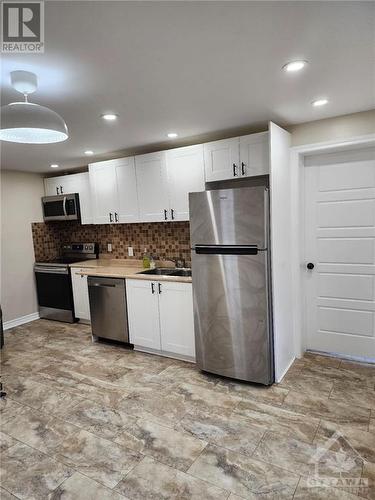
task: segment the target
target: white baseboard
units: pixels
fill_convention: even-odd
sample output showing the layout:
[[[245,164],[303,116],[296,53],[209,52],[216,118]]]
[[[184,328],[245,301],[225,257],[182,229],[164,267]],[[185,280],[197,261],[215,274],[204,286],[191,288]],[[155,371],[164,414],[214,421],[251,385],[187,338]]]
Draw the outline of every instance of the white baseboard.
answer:
[[[292,365],[294,361],[297,358],[293,357],[292,359],[285,369],[279,376],[275,377],[275,381],[276,383],[280,383]]]
[[[15,319],[4,322],[3,326],[4,330],[7,330],[35,320],[39,319],[39,314],[37,311],[36,313],[32,313]]]
[[[342,354],[327,352],[320,351],[316,350],[311,350],[309,349],[305,351],[318,354],[322,356],[334,357],[340,359],[352,361],[361,362],[360,363],[375,364],[375,358],[364,357],[358,356],[354,356]]]

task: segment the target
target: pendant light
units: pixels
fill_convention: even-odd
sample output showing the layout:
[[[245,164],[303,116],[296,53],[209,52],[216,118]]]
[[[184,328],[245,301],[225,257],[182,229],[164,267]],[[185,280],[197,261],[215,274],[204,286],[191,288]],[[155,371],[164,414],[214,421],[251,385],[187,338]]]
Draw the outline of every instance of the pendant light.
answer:
[[[28,95],[34,92],[37,87],[37,78],[35,74],[27,71],[13,71],[11,74],[11,84],[16,90],[24,95],[24,101],[11,103],[1,107],[1,117],[0,140],[18,143],[33,144],[41,144],[61,142],[68,138],[68,129],[62,117],[52,110],[44,106],[28,102]]]

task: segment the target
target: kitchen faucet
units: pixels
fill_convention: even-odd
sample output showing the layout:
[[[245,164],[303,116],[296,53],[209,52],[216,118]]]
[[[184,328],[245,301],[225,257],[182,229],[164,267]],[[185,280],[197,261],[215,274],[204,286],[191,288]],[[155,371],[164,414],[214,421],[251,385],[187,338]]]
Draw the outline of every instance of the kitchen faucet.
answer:
[[[175,257],[167,257],[162,260],[169,261],[170,261],[174,263],[177,269],[178,268],[184,268],[185,266],[185,261],[183,258]]]

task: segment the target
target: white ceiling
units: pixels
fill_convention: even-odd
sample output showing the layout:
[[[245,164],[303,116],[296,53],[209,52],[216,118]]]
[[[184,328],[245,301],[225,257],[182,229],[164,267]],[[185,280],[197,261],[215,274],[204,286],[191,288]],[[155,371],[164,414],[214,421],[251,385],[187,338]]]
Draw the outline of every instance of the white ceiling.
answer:
[[[220,2],[47,1],[46,8],[44,54],[3,56],[1,77],[3,105],[20,97],[9,85],[9,72],[16,69],[29,70],[38,74],[39,88],[30,100],[50,107],[62,115],[68,125],[70,136],[66,142],[50,145],[25,145],[2,143],[2,168],[51,173],[49,163],[59,163],[62,169],[88,164],[83,151],[91,148],[100,158],[111,152],[166,141],[166,132],[177,131],[181,138],[255,124],[262,126],[270,119],[281,124],[293,124],[374,108],[374,20],[375,2]],[[304,72],[288,75],[280,69],[284,63],[296,59],[306,59],[310,63]],[[119,113],[117,123],[106,124],[98,115],[108,111]],[[329,104],[321,108],[313,108],[310,101],[321,96],[330,98]]]

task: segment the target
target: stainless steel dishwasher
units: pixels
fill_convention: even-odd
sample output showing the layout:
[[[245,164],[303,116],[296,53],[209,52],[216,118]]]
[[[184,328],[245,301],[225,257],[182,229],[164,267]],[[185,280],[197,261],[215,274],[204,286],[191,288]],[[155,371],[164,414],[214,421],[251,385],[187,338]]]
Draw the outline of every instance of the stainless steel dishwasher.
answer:
[[[125,342],[129,342],[127,311],[126,296],[125,279],[102,277],[96,277],[88,276],[88,282],[89,298],[90,306],[92,333],[95,337],[103,338]]]

